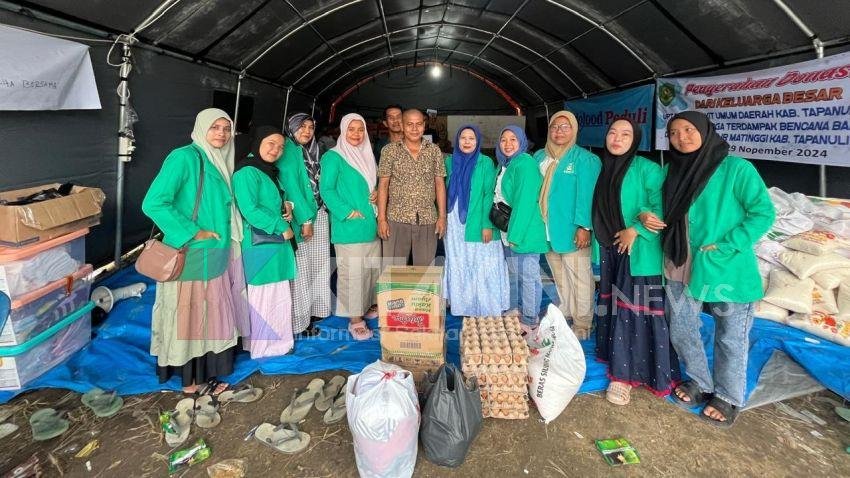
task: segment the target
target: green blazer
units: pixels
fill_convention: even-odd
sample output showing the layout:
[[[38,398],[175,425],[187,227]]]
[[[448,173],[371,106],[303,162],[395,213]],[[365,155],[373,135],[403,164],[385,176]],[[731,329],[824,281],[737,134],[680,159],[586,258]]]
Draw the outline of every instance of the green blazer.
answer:
[[[290,227],[281,214],[283,200],[276,186],[266,174],[253,167],[244,167],[233,174],[232,184],[237,206],[243,217],[244,239],[242,243],[242,257],[246,280],[249,285],[261,285],[294,279],[296,275],[296,267],[294,251],[290,242],[252,245],[251,225],[269,234],[281,235]]]
[[[601,162],[596,155],[577,145],[573,145],[558,162],[552,180],[548,196],[548,221],[549,239],[552,250],[558,253],[570,253],[577,250],[573,240],[578,227],[592,228],[591,207],[596,180],[601,170]],[[534,154],[538,165],[545,159],[546,153],[544,149]]]
[[[546,253],[549,249],[547,244],[545,228],[538,203],[538,198],[543,179],[539,171],[537,162],[530,154],[522,153],[510,161],[502,177],[501,188],[502,195],[511,207],[512,211],[508,226],[507,237],[508,242],[512,244],[511,249],[517,253]]]
[[[294,204],[293,215],[293,229],[297,242],[304,242],[301,233],[301,226],[306,222],[315,220],[318,208],[312,189],[304,159],[301,146],[289,138],[286,138],[283,154],[276,164],[279,170],[279,182],[286,194],[286,199]]]
[[[631,276],[658,276],[662,274],[663,264],[663,256],[661,242],[661,234],[652,232],[645,228],[639,219],[639,215],[643,212],[652,212],[662,219],[662,189],[665,176],[661,167],[652,161],[641,156],[636,156],[632,161],[623,179],[621,190],[621,211],[626,227],[634,227],[638,234],[629,257]]]
[[[775,210],[763,181],[753,164],[737,156],[726,156],[688,210],[689,236],[692,261],[691,279],[688,288],[689,294],[699,300],[711,302],[723,302],[746,303],[760,300],[763,296],[761,279],[758,271],[754,245],[771,227],[775,218]],[[715,244],[718,249],[702,252],[700,247]]]
[[[163,243],[175,248],[188,247],[184,268],[179,280],[207,280],[220,276],[229,265],[231,233],[230,229],[232,196],[228,184],[200,147],[193,143],[173,150],[166,158],[159,172],[152,182],[142,203],[142,210],[164,233]],[[197,220],[191,221],[200,175],[200,159],[204,160],[204,180]],[[194,236],[201,230],[213,231],[219,235],[220,239],[195,240]]]
[[[483,154],[479,154],[471,178],[469,203],[465,228],[464,239],[468,242],[482,242],[482,229],[492,229],[492,240],[500,240],[500,231],[494,227],[489,219],[489,213],[492,207],[496,180],[496,166],[491,158]],[[445,157],[446,179],[446,187],[448,192],[452,174],[452,155]]]
[[[331,242],[335,244],[346,244],[370,242],[377,239],[377,223],[372,205],[369,201],[370,190],[364,177],[336,152],[331,149],[323,155],[321,161],[322,176],[319,184],[321,196],[330,214]],[[349,214],[357,209],[365,218],[348,219]]]

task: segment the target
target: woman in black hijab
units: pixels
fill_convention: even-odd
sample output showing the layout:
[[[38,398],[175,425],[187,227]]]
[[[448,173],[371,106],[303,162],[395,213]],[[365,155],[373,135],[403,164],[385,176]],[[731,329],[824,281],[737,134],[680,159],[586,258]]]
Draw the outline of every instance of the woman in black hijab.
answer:
[[[641,141],[641,127],[630,120],[620,118],[610,125],[602,158],[602,169],[596,183],[592,212],[593,230],[600,247],[601,278],[596,318],[597,328],[597,357],[607,363],[610,383],[605,397],[612,403],[625,406],[629,401],[632,386],[644,386],[658,396],[667,396],[679,378],[678,360],[670,345],[669,333],[664,313],[664,296],[662,286],[662,253],[659,230],[665,226],[658,218],[661,214],[661,191],[664,175],[660,166],[636,153]]]
[[[671,342],[685,363],[689,380],[676,387],[673,397],[680,406],[690,408],[703,406],[700,417],[717,426],[728,427],[732,425],[740,408],[745,404],[747,358],[749,346],[748,335],[752,324],[753,304],[762,298],[763,292],[753,246],[772,226],[775,215],[765,184],[752,164],[742,158],[728,155],[729,145],[717,132],[706,115],[692,110],[672,116],[667,127],[670,144],[668,171],[663,190],[666,227],[663,234],[664,272],[667,279]],[[700,332],[702,303],[708,302],[715,321],[714,369],[709,369]]]

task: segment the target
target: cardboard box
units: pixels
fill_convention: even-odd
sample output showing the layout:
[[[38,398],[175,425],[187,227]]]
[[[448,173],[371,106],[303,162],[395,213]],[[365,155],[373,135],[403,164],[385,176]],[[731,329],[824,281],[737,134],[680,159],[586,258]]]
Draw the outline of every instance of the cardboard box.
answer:
[[[400,360],[410,364],[425,363],[431,363],[437,361],[443,362],[445,358],[446,344],[444,331],[429,332],[386,331],[382,329],[380,338],[382,353],[382,357],[385,361],[394,360]]]
[[[444,302],[441,296],[441,289],[443,268],[427,266],[421,267],[399,266],[388,266],[379,278],[376,287],[380,328],[382,332],[387,331],[433,332],[444,330],[443,321],[445,314]]]
[[[416,388],[421,392],[426,379],[429,372],[433,375],[437,373],[440,367],[445,362],[442,360],[436,360],[432,361],[422,360],[417,360],[411,361],[403,357],[393,357],[387,358],[382,358],[383,361],[394,364],[408,371],[412,374]]]
[[[75,186],[69,196],[18,206],[10,206],[0,205],[0,246],[18,247],[58,237],[72,232],[99,224],[105,196],[101,189]],[[61,184],[49,184],[41,186],[4,192],[0,193],[0,200],[14,201],[50,188],[58,188]]]

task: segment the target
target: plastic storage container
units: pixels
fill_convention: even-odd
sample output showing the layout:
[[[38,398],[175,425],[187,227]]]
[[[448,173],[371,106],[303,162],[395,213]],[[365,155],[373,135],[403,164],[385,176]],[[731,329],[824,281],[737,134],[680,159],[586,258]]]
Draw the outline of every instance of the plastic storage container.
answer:
[[[82,229],[71,233],[43,242],[19,248],[0,248],[0,290],[14,300],[19,297],[52,282],[72,274],[80,268],[85,262],[85,236],[90,230]]]
[[[73,312],[62,320],[19,346],[0,347],[0,390],[17,390],[65,360],[88,343],[91,337],[91,311],[94,307],[94,303],[88,302],[79,309]]]
[[[0,316],[0,346],[21,344],[55,324],[71,313],[84,305],[89,299],[91,280],[92,266],[87,264],[68,277],[51,282],[12,301],[9,315],[4,324],[4,318]]]

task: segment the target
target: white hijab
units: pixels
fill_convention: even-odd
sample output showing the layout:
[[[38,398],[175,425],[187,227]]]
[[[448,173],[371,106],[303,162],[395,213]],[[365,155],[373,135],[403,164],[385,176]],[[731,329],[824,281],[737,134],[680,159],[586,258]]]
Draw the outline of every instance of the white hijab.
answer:
[[[340,124],[340,136],[332,150],[341,155],[346,161],[351,166],[361,174],[368,184],[370,193],[374,191],[377,183],[377,167],[373,151],[370,142],[368,134],[364,131],[364,139],[359,146],[352,146],[346,139],[346,132],[351,122],[356,120],[362,122],[365,129],[366,123],[364,119],[361,115],[355,113],[351,113],[342,117]]]
[[[231,178],[234,168],[234,150],[233,141],[234,131],[226,144],[221,148],[214,147],[207,142],[206,137],[208,131],[218,119],[223,118],[230,122],[232,129],[233,125],[231,118],[225,111],[215,108],[209,108],[198,113],[191,136],[193,142],[203,150],[210,161],[217,169],[227,184],[232,198]],[[231,239],[240,243],[243,239],[241,214],[237,211],[235,200],[231,200]]]

